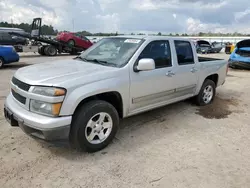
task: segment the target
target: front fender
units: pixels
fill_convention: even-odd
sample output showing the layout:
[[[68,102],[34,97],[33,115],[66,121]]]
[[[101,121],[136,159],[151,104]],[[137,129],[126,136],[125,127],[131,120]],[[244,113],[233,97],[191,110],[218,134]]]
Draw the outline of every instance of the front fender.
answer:
[[[122,99],[123,105],[123,113],[127,115],[129,100],[129,81],[125,79],[123,80],[117,80],[117,78],[109,78],[111,79],[103,80],[78,87],[72,90],[67,90],[67,94],[64,100],[60,113],[61,116],[73,115],[77,107],[81,102],[83,100],[87,98],[98,94],[115,91],[116,92],[120,93]]]

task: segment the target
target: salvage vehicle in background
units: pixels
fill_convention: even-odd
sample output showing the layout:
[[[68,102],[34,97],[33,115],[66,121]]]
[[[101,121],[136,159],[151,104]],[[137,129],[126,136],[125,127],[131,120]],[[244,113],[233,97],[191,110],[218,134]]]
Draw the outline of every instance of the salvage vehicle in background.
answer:
[[[69,140],[73,147],[93,152],[103,149],[113,140],[118,129],[120,119],[193,97],[199,106],[211,104],[216,94],[216,88],[225,82],[228,64],[226,60],[207,58],[197,56],[195,47],[190,39],[158,36],[116,36],[102,39],[73,60],[62,60],[34,65],[19,69],[14,75],[11,81],[11,92],[5,102],[4,112],[6,118],[11,125],[21,127],[27,134],[50,141],[64,139]]]
[[[221,52],[221,51],[223,47],[222,43],[218,42],[214,42],[212,43],[211,44],[211,53],[217,53]]]
[[[62,32],[57,35],[56,40],[61,41],[59,42],[64,42],[71,46],[73,46],[80,47],[84,49],[88,49],[89,47],[93,45],[93,44],[89,39],[84,36],[77,33],[67,32]]]
[[[231,54],[229,60],[229,67],[233,68],[237,68],[250,69],[250,40],[244,40],[237,43],[234,50]]]
[[[0,27],[0,45],[13,45],[11,46],[18,45],[24,45],[28,44],[28,40],[26,38],[18,36],[13,36],[8,33],[11,32],[16,32],[22,34],[26,33],[25,32],[24,30],[16,28],[8,28]]]
[[[14,36],[21,37],[23,37],[29,39],[32,44],[30,45],[25,46],[21,45],[15,46],[18,51],[21,52],[37,52],[41,55],[51,56],[55,56],[59,53],[68,53],[72,55],[76,55],[85,50],[90,46],[86,45],[79,46],[74,46],[67,43],[68,42],[59,41],[53,38],[45,36],[42,35],[42,26],[41,28],[42,23],[42,19],[40,18],[34,18],[32,24],[31,33],[22,33],[14,31],[8,33]]]
[[[196,49],[197,53],[210,53],[211,52],[211,48],[210,43],[204,40],[200,40],[196,42]]]
[[[12,46],[4,46],[0,45],[0,69],[4,67],[4,65],[19,61],[19,56],[16,51],[14,47]]]
[[[210,44],[208,41],[202,40],[198,40],[196,43],[196,49],[197,53],[219,53],[222,49],[223,48],[221,44],[219,43],[214,43]]]

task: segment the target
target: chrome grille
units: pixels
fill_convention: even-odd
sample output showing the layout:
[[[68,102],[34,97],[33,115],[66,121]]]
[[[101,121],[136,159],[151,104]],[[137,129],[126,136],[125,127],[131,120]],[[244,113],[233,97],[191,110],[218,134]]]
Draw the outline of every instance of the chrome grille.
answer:
[[[18,87],[19,88],[25,91],[28,91],[29,90],[31,86],[30,85],[23,82],[19,80],[14,77],[12,79],[12,83]]]
[[[12,94],[15,99],[21,103],[25,105],[26,101],[26,98],[17,93],[12,89],[11,90]]]

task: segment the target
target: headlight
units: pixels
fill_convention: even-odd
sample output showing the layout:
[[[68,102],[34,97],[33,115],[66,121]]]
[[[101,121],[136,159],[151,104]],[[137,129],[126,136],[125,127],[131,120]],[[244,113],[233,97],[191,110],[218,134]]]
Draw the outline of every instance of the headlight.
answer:
[[[66,90],[61,88],[47,87],[35,86],[32,91],[32,93],[33,93],[45,96],[62,96],[66,94]]]
[[[62,104],[63,103],[55,103],[55,104],[39,101],[35,100],[31,100],[30,103],[30,111],[41,114],[52,116],[57,116],[59,115]]]

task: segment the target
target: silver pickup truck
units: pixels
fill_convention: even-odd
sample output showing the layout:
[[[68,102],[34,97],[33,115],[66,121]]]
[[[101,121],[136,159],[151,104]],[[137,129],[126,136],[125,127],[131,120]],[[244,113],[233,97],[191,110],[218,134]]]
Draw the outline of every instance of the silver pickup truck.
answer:
[[[198,105],[207,105],[213,101],[217,87],[224,83],[228,67],[227,60],[197,57],[195,46],[190,40],[180,38],[148,36],[119,36],[102,39],[76,58],[69,60],[62,60],[34,65],[19,69],[14,75],[11,81],[11,92],[6,100],[4,109],[5,117],[12,126],[18,126],[31,136],[47,140],[67,139],[74,147],[91,152],[101,150],[109,144],[116,134],[120,119],[189,98],[194,97]]]

